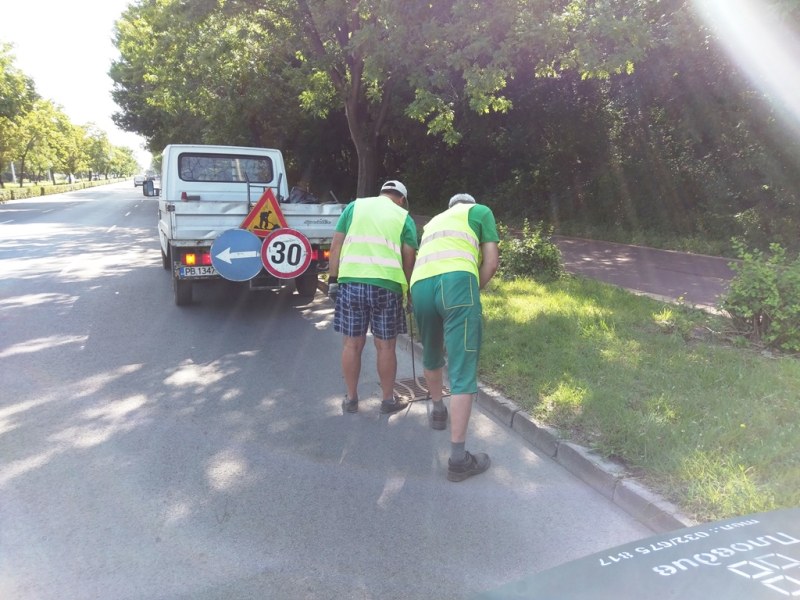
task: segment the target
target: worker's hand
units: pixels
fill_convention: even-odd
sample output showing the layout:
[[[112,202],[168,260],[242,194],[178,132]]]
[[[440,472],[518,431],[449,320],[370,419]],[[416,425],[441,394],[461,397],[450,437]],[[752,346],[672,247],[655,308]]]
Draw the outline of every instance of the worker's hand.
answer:
[[[329,283],[328,288],[328,296],[335,304],[339,291],[339,287],[338,283]]]

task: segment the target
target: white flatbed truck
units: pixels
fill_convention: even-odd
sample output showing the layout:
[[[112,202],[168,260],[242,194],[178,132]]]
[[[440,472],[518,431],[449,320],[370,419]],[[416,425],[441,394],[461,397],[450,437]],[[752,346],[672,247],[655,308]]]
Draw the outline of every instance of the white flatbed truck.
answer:
[[[310,242],[311,260],[306,271],[290,280],[273,276],[265,269],[247,282],[251,289],[282,289],[293,282],[298,294],[310,298],[316,293],[319,273],[327,272],[330,247],[336,224],[344,206],[337,202],[325,203],[308,203],[306,194],[303,202],[291,202],[282,153],[276,149],[229,146],[175,144],[166,146],[163,152],[160,188],[145,186],[145,195],[158,195],[158,229],[163,267],[172,273],[174,300],[178,306],[192,303],[192,288],[196,284],[222,277],[212,263],[211,248],[215,240],[227,230],[240,228],[265,190],[271,189],[288,227],[302,233]]]

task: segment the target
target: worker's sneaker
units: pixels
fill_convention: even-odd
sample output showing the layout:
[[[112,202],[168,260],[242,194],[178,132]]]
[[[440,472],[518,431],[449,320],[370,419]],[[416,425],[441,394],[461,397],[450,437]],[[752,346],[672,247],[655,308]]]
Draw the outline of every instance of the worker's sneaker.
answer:
[[[394,396],[391,400],[382,400],[381,405],[380,412],[383,414],[392,414],[399,411],[404,409],[408,406],[408,402],[405,400]]]
[[[435,430],[442,430],[446,429],[448,417],[448,412],[445,406],[443,412],[434,411],[432,410],[430,414],[429,420],[431,428]]]
[[[354,413],[358,412],[358,399],[349,399],[346,395],[342,403],[342,408],[345,413]]]
[[[455,464],[448,460],[448,469],[447,480],[454,482],[460,482],[472,476],[482,473],[488,469],[490,465],[490,459],[486,453],[479,453],[474,455],[466,451],[466,462]]]

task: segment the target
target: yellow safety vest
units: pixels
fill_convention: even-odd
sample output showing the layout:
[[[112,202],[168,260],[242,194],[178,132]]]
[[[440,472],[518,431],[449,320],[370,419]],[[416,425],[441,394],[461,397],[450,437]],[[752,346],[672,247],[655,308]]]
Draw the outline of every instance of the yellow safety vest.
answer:
[[[479,278],[480,243],[468,220],[469,211],[475,204],[456,204],[456,205],[433,218],[425,225],[415,265],[410,282],[412,286],[417,281],[441,274],[456,271],[467,271]]]
[[[407,290],[408,284],[403,268],[401,249],[401,237],[408,213],[386,196],[356,199],[354,204],[352,219],[340,253],[339,278],[368,279],[382,279],[392,281],[401,285],[404,294]]]

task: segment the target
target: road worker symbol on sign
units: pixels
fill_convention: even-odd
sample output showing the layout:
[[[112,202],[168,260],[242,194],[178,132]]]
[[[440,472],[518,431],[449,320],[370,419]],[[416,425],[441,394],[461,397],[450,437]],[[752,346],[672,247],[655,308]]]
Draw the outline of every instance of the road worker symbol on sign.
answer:
[[[267,210],[260,213],[260,217],[258,229],[267,231],[271,231],[280,227],[280,223],[275,219],[271,220],[270,217],[273,214],[271,210]]]
[[[248,230],[260,237],[265,237],[271,232],[278,229],[288,227],[285,218],[271,189],[267,188],[261,197],[241,224],[239,228]]]

